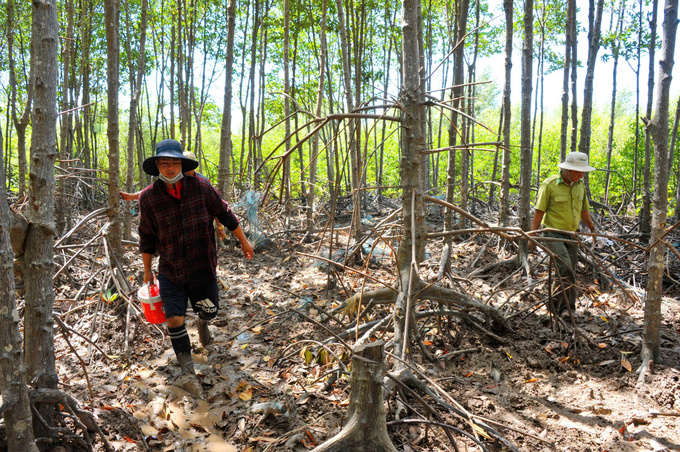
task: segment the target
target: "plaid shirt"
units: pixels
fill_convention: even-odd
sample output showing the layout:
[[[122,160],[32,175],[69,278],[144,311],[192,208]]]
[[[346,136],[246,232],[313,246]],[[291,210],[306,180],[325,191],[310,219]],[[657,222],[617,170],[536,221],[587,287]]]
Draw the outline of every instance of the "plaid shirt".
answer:
[[[139,199],[140,209],[140,219],[139,230],[141,252],[150,254],[159,253],[159,272],[177,284],[212,282],[216,280],[217,253],[213,223],[215,217],[232,232],[240,223],[217,191],[207,180],[198,177],[184,176],[180,199],[173,198],[167,191],[163,182],[159,180],[142,191]]]

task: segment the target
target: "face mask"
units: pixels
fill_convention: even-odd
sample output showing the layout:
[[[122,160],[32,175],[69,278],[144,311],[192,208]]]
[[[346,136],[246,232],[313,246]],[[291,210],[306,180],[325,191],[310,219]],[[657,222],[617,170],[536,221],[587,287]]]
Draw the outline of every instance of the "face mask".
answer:
[[[161,173],[159,171],[159,178],[164,182],[168,184],[172,184],[173,185],[183,178],[184,176],[182,172],[179,172],[175,177],[171,179],[166,177]]]

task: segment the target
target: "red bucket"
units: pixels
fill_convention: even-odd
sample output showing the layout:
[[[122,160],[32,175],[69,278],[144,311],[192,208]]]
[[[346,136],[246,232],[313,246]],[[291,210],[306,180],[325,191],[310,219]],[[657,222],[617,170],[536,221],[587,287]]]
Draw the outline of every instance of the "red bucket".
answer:
[[[164,323],[166,319],[161,299],[159,293],[159,289],[157,284],[150,285],[146,284],[138,290],[137,295],[138,299],[142,305],[144,314],[146,319],[149,323],[156,324]]]

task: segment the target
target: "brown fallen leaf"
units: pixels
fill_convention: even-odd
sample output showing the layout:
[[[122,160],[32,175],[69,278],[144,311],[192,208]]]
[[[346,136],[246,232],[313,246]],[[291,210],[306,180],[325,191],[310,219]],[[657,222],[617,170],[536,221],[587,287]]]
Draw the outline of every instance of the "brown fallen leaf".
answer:
[[[621,361],[621,365],[627,370],[630,372],[632,371],[632,366],[631,364],[626,358],[622,357]]]
[[[202,426],[200,424],[192,423],[191,426],[198,431],[203,433],[207,433],[207,430]]]
[[[267,442],[269,443],[277,441],[277,439],[275,438],[271,438],[260,436],[256,437],[250,437],[249,440],[251,442]]]
[[[239,398],[242,400],[247,401],[252,399],[252,388],[248,388],[246,391],[239,393]]]

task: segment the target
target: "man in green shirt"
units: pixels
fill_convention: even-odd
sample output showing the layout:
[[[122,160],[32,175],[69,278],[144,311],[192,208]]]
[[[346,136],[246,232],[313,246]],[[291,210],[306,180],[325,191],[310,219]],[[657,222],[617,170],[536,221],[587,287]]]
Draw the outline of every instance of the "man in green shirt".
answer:
[[[574,232],[578,230],[580,221],[590,228],[591,232],[595,232],[595,225],[588,211],[590,207],[582,179],[586,173],[596,169],[589,165],[588,157],[585,153],[577,152],[572,152],[567,155],[565,162],[559,163],[560,173],[546,179],[539,188],[531,230],[537,230],[540,226]],[[578,259],[577,253],[578,249],[577,244],[557,240],[545,242],[545,246],[557,255],[556,267],[565,285],[564,292],[570,308],[574,312],[576,305],[575,270]],[[574,240],[570,235],[552,231],[543,233],[544,236],[562,240]],[[560,294],[558,298],[557,313],[567,310],[567,306],[564,302],[565,297]],[[530,248],[534,249],[534,244],[530,242]]]

